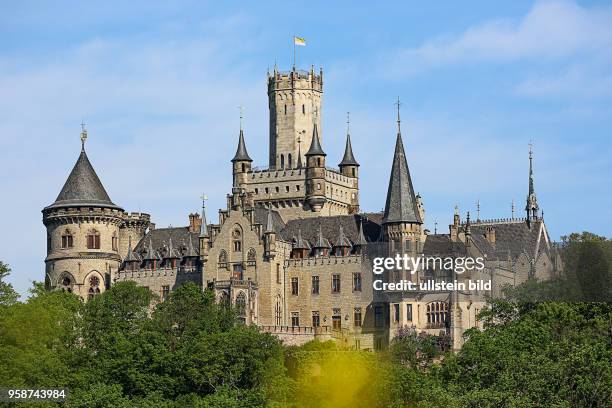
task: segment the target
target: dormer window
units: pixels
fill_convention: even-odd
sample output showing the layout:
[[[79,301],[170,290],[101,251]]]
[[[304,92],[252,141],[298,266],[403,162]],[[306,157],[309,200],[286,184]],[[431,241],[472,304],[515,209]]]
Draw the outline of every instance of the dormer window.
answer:
[[[88,233],[87,238],[87,248],[90,249],[100,249],[100,236],[99,232],[95,230],[92,230]]]
[[[72,233],[68,230],[67,229],[61,237],[61,247],[64,248],[72,248],[73,246],[73,237]]]

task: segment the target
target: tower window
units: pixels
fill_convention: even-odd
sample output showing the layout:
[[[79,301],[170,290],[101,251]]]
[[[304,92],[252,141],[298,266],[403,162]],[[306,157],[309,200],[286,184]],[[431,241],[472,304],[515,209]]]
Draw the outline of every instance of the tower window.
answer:
[[[297,277],[293,277],[292,279],[291,277],[291,291],[292,295],[298,295],[299,293],[299,282]]]
[[[340,275],[338,274],[333,274],[332,277],[332,293],[340,293],[341,287]]]
[[[320,316],[319,311],[313,311],[312,314],[312,326],[315,327],[320,327]]]
[[[90,249],[100,249],[100,233],[95,230],[93,230],[88,233],[87,238],[87,248]]]
[[[284,108],[284,113],[286,116],[287,112],[287,106],[285,103]]]
[[[362,286],[362,282],[361,273],[354,273],[353,276],[353,291],[361,291]]]
[[[94,297],[101,293],[99,288],[100,282],[100,281],[98,277],[94,276],[89,279],[90,287],[88,291],[88,298],[90,301]]]
[[[286,186],[285,189],[287,193],[288,193],[290,189],[289,186]]]
[[[306,111],[305,113],[305,104],[303,104],[302,107],[302,112],[305,116]]]
[[[354,310],[354,326],[357,327],[361,327],[362,325],[362,311],[361,307],[355,307]]]
[[[290,170],[292,167],[292,156],[289,152],[288,157],[288,161],[287,166]]]
[[[72,248],[73,246],[73,236],[69,230],[66,230],[62,236],[61,239],[62,248]]]
[[[281,166],[280,166],[282,170],[284,167],[284,155],[281,154],[280,157]]]
[[[299,325],[299,312],[292,312],[291,315],[291,322],[293,327],[298,327]]]
[[[312,276],[312,294],[319,294],[319,276]]]
[[[241,232],[238,230],[234,230],[232,234],[233,240],[233,249],[236,253],[237,252],[241,251]]]
[[[113,251],[117,251],[118,249],[118,237],[114,234],[112,238],[112,249]]]

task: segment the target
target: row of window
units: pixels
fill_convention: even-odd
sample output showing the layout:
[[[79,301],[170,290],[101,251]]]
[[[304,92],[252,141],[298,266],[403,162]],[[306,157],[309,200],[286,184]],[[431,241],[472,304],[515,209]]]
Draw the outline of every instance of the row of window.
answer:
[[[341,323],[342,319],[341,310],[340,308],[333,308],[332,311],[332,328],[335,330],[340,330],[342,325]],[[363,320],[362,319],[362,307],[355,307],[353,311],[353,323],[354,327],[362,327]],[[312,327],[321,327],[321,322],[320,311],[312,311]],[[295,327],[300,326],[300,312],[291,312],[291,325]],[[324,323],[327,318],[326,315],[323,319]],[[348,321],[348,315],[344,318]]]
[[[100,249],[101,245],[101,237],[99,231],[93,230],[88,232],[86,236],[86,241],[87,249]],[[74,237],[72,233],[67,229],[61,237],[61,249],[74,248]],[[113,235],[111,241],[112,251],[118,251],[118,239],[116,235]]]
[[[285,188],[285,192],[288,193],[290,192],[290,186],[286,185]],[[264,192],[267,196],[269,193],[269,188],[267,187],[264,188]],[[300,185],[295,185],[295,191],[298,192],[300,191]],[[255,195],[257,195],[259,194],[259,190],[260,189],[256,188],[254,190]],[[278,187],[275,187],[275,192],[278,193],[280,192],[280,187],[276,186]]]
[[[341,278],[340,274],[332,274],[331,289],[331,293],[341,293]],[[353,292],[360,292],[362,289],[362,278],[361,273],[353,273]],[[311,294],[320,294],[320,281],[319,276],[314,275],[311,279]],[[299,277],[291,277],[291,295],[299,295]],[[277,280],[278,282],[279,275],[277,271]]]

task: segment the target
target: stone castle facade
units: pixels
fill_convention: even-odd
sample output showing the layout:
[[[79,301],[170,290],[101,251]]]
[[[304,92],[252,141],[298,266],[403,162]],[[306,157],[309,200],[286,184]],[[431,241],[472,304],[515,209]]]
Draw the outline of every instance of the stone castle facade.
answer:
[[[529,157],[529,187],[525,218],[483,221],[461,218],[456,209],[448,234],[431,233],[424,228],[425,210],[421,196],[415,194],[404,149],[398,112],[398,130],[394,154],[390,154],[391,170],[384,212],[370,213],[359,211],[359,165],[353,152],[349,133],[346,137],[345,152],[337,168],[329,167],[323,147],[321,121],[324,72],[294,70],[287,72],[274,71],[268,75],[270,122],[270,151],[268,168],[253,168],[241,127],[237,150],[232,160],[233,183],[225,209],[220,210],[218,223],[208,222],[203,204],[201,213],[188,214],[189,225],[177,228],[155,228],[149,214],[128,212],[112,202],[84,151],[85,129],[82,134],[83,143],[79,158],[55,202],[42,210],[47,233],[46,287],[70,291],[88,300],[120,281],[132,280],[165,298],[175,287],[189,280],[215,292],[218,301],[236,306],[242,323],[256,325],[293,345],[317,338],[337,340],[350,347],[371,350],[383,349],[404,328],[450,337],[455,348],[461,347],[463,331],[479,325],[476,316],[485,305],[485,299],[473,291],[386,291],[373,289],[372,254],[403,254],[448,257],[484,257],[485,269],[468,274],[468,278],[492,280],[491,294],[499,294],[503,285],[520,283],[531,277],[546,279],[558,273],[561,265],[540,213],[534,189],[531,151]],[[422,267],[414,275],[398,269],[384,273],[383,279],[388,282],[452,279],[446,270]]]

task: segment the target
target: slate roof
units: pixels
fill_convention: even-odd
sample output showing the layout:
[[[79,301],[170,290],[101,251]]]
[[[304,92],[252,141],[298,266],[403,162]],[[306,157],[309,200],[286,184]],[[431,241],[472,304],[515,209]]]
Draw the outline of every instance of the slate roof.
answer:
[[[426,236],[426,239],[423,248],[424,255],[429,256],[438,256],[442,257],[451,256],[462,256],[467,253],[465,245],[462,241],[452,242],[449,234],[431,234]]]
[[[365,237],[368,242],[372,242],[377,241],[380,234],[380,225],[364,215],[341,215],[339,216],[314,217],[308,218],[296,219],[288,221],[284,229],[282,230],[281,235],[285,240],[290,242],[297,238],[299,229],[303,238],[313,244],[317,241],[320,225],[322,235],[328,242],[334,242],[337,240],[341,225],[345,236],[352,243],[359,241],[359,229],[360,219],[363,223],[363,229]]]
[[[162,257],[167,258],[168,246],[171,237],[172,237],[173,247],[177,251],[179,256],[189,256],[189,238],[191,237],[194,255],[199,256],[199,245],[195,244],[199,242],[198,240],[199,232],[189,232],[189,227],[174,227],[172,228],[159,228],[148,232],[139,242],[134,249],[135,253],[143,258],[147,255],[147,251],[150,241],[155,252]]]
[[[418,209],[403,145],[401,134],[398,131],[389,183],[383,220],[383,223],[401,222],[422,223]]]
[[[476,246],[490,257],[496,257],[500,259],[505,259],[509,253],[513,259],[524,253],[532,257],[536,255],[535,251],[542,220],[532,221],[531,229],[526,222],[521,220],[514,222],[487,223],[479,224],[480,223],[471,224],[471,232],[472,238]],[[487,227],[493,227],[495,231],[495,246],[491,245],[486,238],[485,234]],[[540,246],[541,250],[546,248],[545,242],[541,242]]]
[[[310,147],[308,151],[305,155],[307,156],[318,155],[326,156],[326,154],[323,150],[321,146],[318,134],[317,126],[315,122],[313,130],[313,134]]]
[[[355,166],[359,166],[359,165],[355,158],[353,154],[350,136],[350,134],[347,134],[346,144],[345,149],[344,155],[342,160],[339,164],[340,168],[342,166],[352,165]]]
[[[262,206],[256,206],[254,210],[254,214],[255,222],[263,225],[265,230],[268,226],[268,209]],[[272,223],[273,231],[279,236],[285,225],[282,218],[277,211],[273,210],[271,212],[272,219]]]
[[[239,141],[236,153],[234,157],[231,161],[233,162],[240,161],[247,161],[251,162],[253,161],[248,154],[245,143],[244,138],[243,131],[241,128],[239,136]]]
[[[44,209],[60,208],[78,206],[92,206],[117,209],[122,210],[119,206],[115,205],[111,200],[88,158],[84,149],[82,149],[78,159],[54,203]]]

